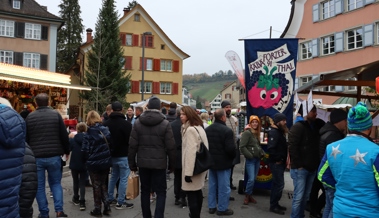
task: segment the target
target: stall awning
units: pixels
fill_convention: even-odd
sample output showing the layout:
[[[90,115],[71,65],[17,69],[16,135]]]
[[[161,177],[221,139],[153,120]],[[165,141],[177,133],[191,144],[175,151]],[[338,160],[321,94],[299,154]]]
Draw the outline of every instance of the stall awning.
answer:
[[[0,63],[0,79],[28,83],[42,85],[55,87],[59,87],[71,89],[84,90],[91,90],[91,87],[79,85],[75,85],[71,84],[71,77],[68,75],[30,68],[14,65]]]
[[[313,95],[324,95],[346,97],[351,97],[356,98],[358,95],[361,98],[375,99],[379,99],[378,96],[365,95],[361,95],[356,91],[352,93],[348,93],[340,91],[319,91],[323,88],[329,86],[356,86],[358,91],[363,86],[369,86],[373,88],[375,87],[375,78],[379,76],[379,60],[371,63],[353,68],[331,73],[323,73],[318,75],[318,76],[302,86],[298,88],[295,92],[300,93],[308,94],[312,90]],[[347,79],[355,77],[357,80],[347,80]]]

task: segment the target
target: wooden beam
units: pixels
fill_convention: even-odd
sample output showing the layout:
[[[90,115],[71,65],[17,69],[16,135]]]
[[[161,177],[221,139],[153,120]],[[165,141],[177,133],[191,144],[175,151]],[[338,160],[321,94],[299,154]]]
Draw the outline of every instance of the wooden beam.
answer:
[[[346,97],[357,98],[357,94],[349,94],[341,92],[330,92],[314,91],[313,89],[312,94],[315,95],[324,95],[329,96]],[[361,99],[379,99],[379,96],[364,95],[360,95]],[[309,94],[309,90],[304,90],[300,92],[297,93]]]
[[[317,83],[317,86],[325,85],[326,86],[332,85],[347,86],[375,86],[375,81],[362,81],[344,80],[321,80],[321,81]]]

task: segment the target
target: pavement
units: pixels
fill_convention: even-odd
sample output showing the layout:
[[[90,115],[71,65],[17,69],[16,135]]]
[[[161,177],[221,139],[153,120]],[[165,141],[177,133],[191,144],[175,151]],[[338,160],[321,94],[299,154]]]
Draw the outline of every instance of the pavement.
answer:
[[[229,208],[234,211],[234,215],[226,217],[254,217],[265,218],[290,217],[292,199],[293,185],[289,172],[285,172],[285,186],[280,204],[288,209],[283,216],[269,212],[270,190],[255,189],[253,195],[257,202],[256,204],[243,205],[244,195],[238,194],[237,190],[232,190],[231,196],[235,198],[235,201],[230,201]],[[73,194],[72,178],[70,170],[65,166],[62,180],[62,184],[64,196],[64,212],[70,217],[75,217],[86,218],[93,217],[89,214],[93,207],[94,204],[93,199],[92,187],[86,187],[86,211],[79,211],[79,206],[75,206],[71,201]],[[167,182],[167,194],[165,212],[165,218],[184,218],[189,217],[189,208],[182,208],[174,204],[174,195],[173,174],[171,174],[171,180]],[[112,207],[112,213],[110,217],[114,217],[143,218],[142,213],[140,199],[140,195],[135,199],[127,201],[134,204],[134,208],[130,209],[118,210]],[[201,215],[202,218],[211,218],[221,217],[214,214],[208,214],[208,207],[207,199],[208,191],[208,184],[206,183],[203,189],[204,200]],[[234,185],[238,186],[238,181],[243,178],[243,173],[242,163],[235,166],[233,177],[234,181]],[[49,186],[46,187],[47,198],[49,203],[50,217],[55,217],[53,199],[49,195]],[[39,212],[37,203],[35,200],[33,205],[34,211],[34,217],[37,218]],[[154,212],[155,205],[155,201],[151,203],[152,213]],[[306,216],[310,213],[306,212]]]

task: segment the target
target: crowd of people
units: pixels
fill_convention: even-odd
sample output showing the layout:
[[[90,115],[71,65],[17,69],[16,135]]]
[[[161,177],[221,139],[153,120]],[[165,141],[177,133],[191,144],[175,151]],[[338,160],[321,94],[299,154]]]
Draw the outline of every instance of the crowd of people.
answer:
[[[68,217],[63,208],[62,169],[62,160],[70,159],[69,165],[73,181],[73,192],[72,201],[82,211],[86,210],[85,186],[89,176],[93,190],[94,208],[89,212],[93,216],[111,215],[112,207],[119,210],[135,207],[127,201],[126,193],[129,173],[137,171],[140,179],[141,209],[144,218],[164,218],[167,190],[167,173],[174,173],[174,189],[175,205],[188,208],[190,218],[200,218],[203,204],[203,187],[208,179],[207,207],[208,213],[223,216],[231,216],[235,213],[228,203],[235,199],[231,197],[231,190],[236,189],[232,181],[234,165],[241,163],[240,156],[244,156],[246,180],[243,188],[245,196],[241,204],[258,203],[253,194],[254,185],[260,166],[260,160],[267,154],[272,177],[269,211],[283,216],[287,208],[279,204],[284,188],[284,174],[290,158],[290,174],[294,185],[291,213],[291,218],[300,218],[305,216],[305,210],[310,210],[310,218],[353,217],[375,217],[379,212],[379,172],[379,147],[371,140],[372,118],[366,106],[361,102],[347,111],[338,108],[331,112],[329,121],[326,123],[317,117],[317,110],[315,106],[309,110],[305,116],[297,119],[291,128],[287,128],[287,117],[281,113],[277,113],[272,116],[267,139],[267,149],[263,149],[261,145],[262,122],[258,116],[251,115],[243,133],[237,133],[238,120],[231,114],[231,103],[226,100],[221,103],[222,108],[216,110],[211,121],[208,113],[198,114],[196,110],[188,105],[180,107],[172,101],[168,110],[162,110],[161,100],[153,95],[145,107],[128,108],[126,114],[123,113],[123,105],[117,101],[113,102],[106,107],[106,111],[101,115],[96,111],[88,111],[85,122],[77,123],[76,133],[68,133],[60,114],[48,106],[49,99],[46,93],[36,95],[35,102],[38,109],[24,117],[20,116],[5,99],[0,98],[0,181],[2,185],[0,192],[0,217],[33,217],[33,200],[37,201],[40,218],[49,218],[49,209],[46,194],[46,180],[53,196],[56,217]],[[201,146],[205,146],[210,154],[213,164],[207,171],[195,173],[196,156]],[[155,212],[151,212],[150,199],[153,192],[156,197]]]

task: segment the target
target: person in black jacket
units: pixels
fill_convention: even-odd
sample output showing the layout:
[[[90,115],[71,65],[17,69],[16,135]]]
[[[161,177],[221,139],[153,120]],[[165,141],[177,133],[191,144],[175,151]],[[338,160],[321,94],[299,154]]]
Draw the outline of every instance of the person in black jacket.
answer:
[[[215,122],[205,129],[209,145],[209,150],[215,163],[209,170],[209,183],[208,199],[209,213],[214,214],[217,206],[217,215],[233,215],[234,211],[228,208],[231,189],[230,186],[230,178],[231,168],[233,165],[233,160],[236,154],[235,150],[236,146],[234,140],[233,131],[225,125],[226,115],[224,109],[217,109],[214,114]]]
[[[330,121],[325,124],[320,130],[320,146],[319,148],[320,160],[322,159],[325,153],[326,146],[336,141],[341,140],[345,137],[347,129],[347,112],[341,109],[336,109],[331,112],[330,117]],[[325,206],[323,212],[323,217],[328,217],[333,215],[333,202],[335,189],[333,189],[325,185],[324,184],[325,194]],[[317,207],[322,209],[322,206]]]
[[[32,206],[37,192],[38,183],[37,178],[37,168],[35,158],[33,153],[29,145],[25,142],[25,153],[22,174],[22,181],[20,189],[19,200],[19,210],[20,218],[33,218],[33,208]]]
[[[132,128],[132,124],[126,120],[124,115],[122,113],[122,105],[119,101],[112,102],[112,111],[110,115],[108,120],[104,122],[104,126],[108,127],[111,134],[111,143],[112,170],[111,177],[109,182],[108,191],[108,200],[110,204],[116,203],[115,209],[133,208],[133,204],[125,202],[125,200],[128,178],[130,171],[128,164],[128,159],[129,141],[130,135]],[[116,183],[119,179],[119,183],[117,188],[118,192],[117,202],[114,197],[114,191]]]
[[[87,176],[87,171],[84,160],[83,161],[82,145],[84,134],[87,130],[87,127],[85,123],[81,122],[76,125],[77,134],[70,138],[70,147],[71,155],[69,167],[71,170],[73,181],[73,191],[74,197],[73,195],[72,201],[74,205],[80,205],[80,210],[86,210],[85,201],[85,187]],[[80,195],[78,194],[80,189]]]
[[[284,215],[285,207],[278,204],[282,196],[282,192],[284,187],[284,172],[286,167],[287,153],[287,143],[286,136],[288,132],[288,129],[286,125],[286,117],[283,113],[278,113],[273,116],[273,124],[271,125],[271,129],[268,134],[268,145],[267,145],[269,156],[269,164],[272,174],[272,184],[270,198],[270,211],[279,214]]]
[[[176,120],[177,118],[177,104],[175,102],[171,102],[170,104],[170,108],[169,108],[167,116],[166,114],[166,119],[170,122],[172,122]],[[180,115],[180,112],[179,113]]]
[[[187,206],[187,202],[185,198],[186,196],[185,192],[181,189],[182,177],[182,141],[181,128],[182,124],[180,118],[180,108],[176,108],[176,119],[170,123],[175,141],[176,147],[176,158],[174,174],[174,189],[175,201],[175,205],[181,205],[181,207],[183,207]]]

